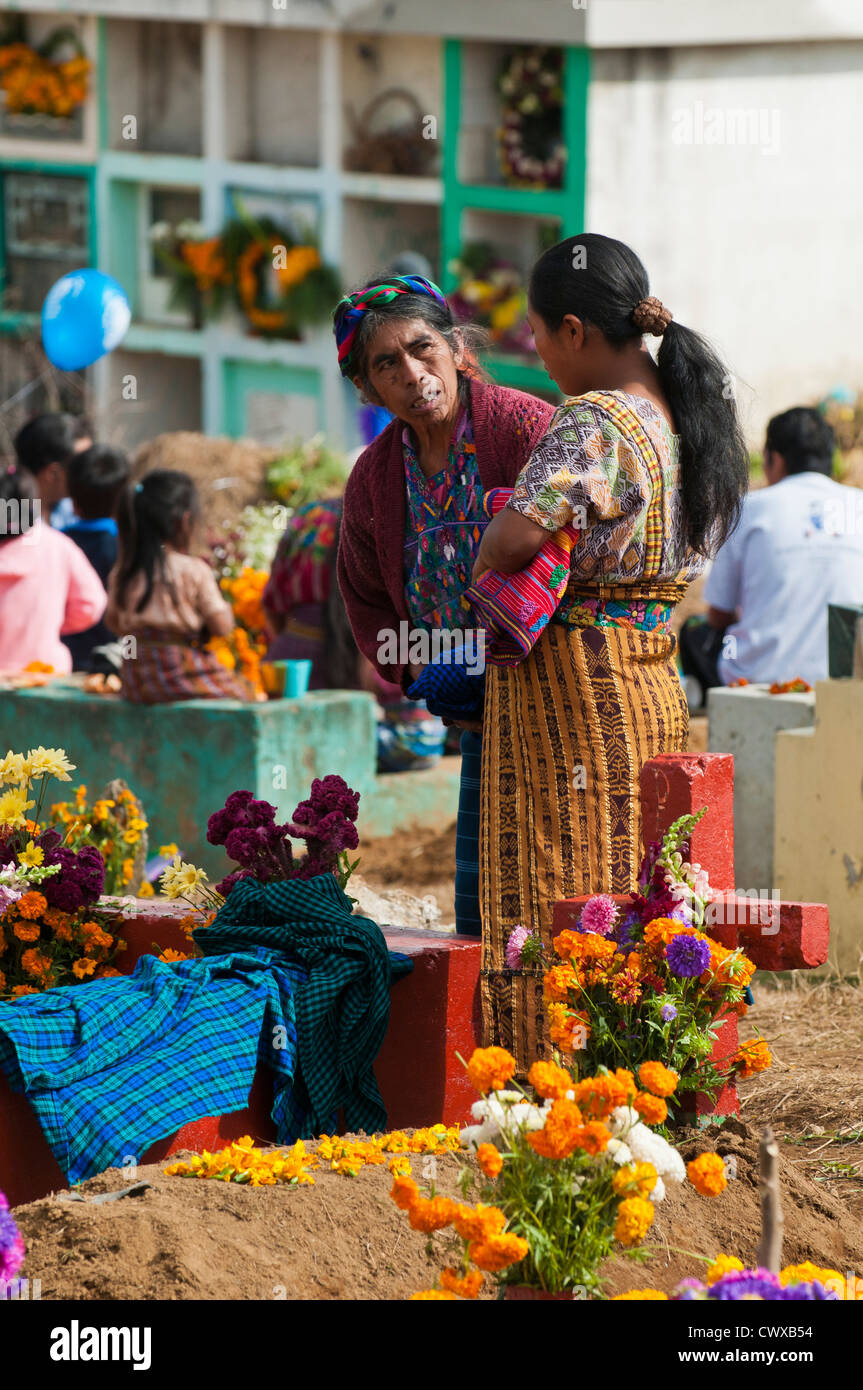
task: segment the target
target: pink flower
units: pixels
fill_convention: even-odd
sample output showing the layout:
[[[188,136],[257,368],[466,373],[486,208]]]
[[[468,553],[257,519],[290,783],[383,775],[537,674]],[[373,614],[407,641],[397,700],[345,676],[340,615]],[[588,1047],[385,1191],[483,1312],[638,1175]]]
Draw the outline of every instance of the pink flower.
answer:
[[[530,935],[530,931],[518,924],[511,932],[506,945],[505,960],[507,968],[519,970],[522,966],[522,950]]]
[[[612,930],[617,914],[617,908],[612,898],[607,894],[592,896],[583,908],[579,924],[580,931],[607,936]]]

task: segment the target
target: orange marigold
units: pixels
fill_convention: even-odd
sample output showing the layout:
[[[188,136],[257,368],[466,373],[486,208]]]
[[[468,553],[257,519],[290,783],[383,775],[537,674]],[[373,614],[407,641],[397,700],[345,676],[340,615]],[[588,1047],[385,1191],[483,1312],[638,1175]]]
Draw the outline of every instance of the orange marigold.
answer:
[[[747,1079],[756,1073],[766,1070],[771,1066],[772,1058],[766,1041],[762,1036],[751,1040],[741,1045],[735,1058],[735,1064],[742,1079]]]
[[[458,1204],[448,1199],[441,1197],[426,1199],[419,1197],[411,1205],[408,1210],[409,1222],[413,1229],[428,1233],[442,1229],[450,1225],[458,1210]]]
[[[723,1159],[715,1153],[706,1152],[688,1163],[686,1171],[690,1182],[702,1196],[716,1196],[724,1190],[727,1185],[726,1169]]]
[[[443,1289],[465,1299],[476,1299],[483,1285],[483,1276],[480,1270],[472,1270],[463,1276],[459,1276],[457,1272],[450,1268],[446,1268],[441,1272],[440,1281]]]
[[[96,968],[96,963],[93,959],[84,957],[79,959],[74,962],[72,968],[73,972],[78,979],[82,980],[93,974]]]
[[[571,965],[566,964],[552,966],[546,973],[543,979],[545,999],[564,1003],[569,997],[569,992],[578,989],[578,978]]]
[[[15,937],[22,941],[31,942],[38,940],[41,928],[39,923],[25,920],[14,921],[13,930]]]
[[[538,1095],[544,1098],[563,1099],[569,1091],[573,1091],[574,1083],[572,1077],[562,1068],[552,1063],[544,1061],[538,1061],[533,1064],[528,1073],[528,1080]]]
[[[575,1100],[586,1115],[593,1119],[603,1119],[616,1108],[626,1103],[627,1097],[627,1086],[614,1075],[601,1075],[585,1078],[575,1086]]]
[[[417,1292],[411,1295],[409,1301],[458,1301],[456,1295],[450,1292],[437,1290],[434,1289]]]
[[[633,1106],[644,1122],[649,1125],[656,1125],[664,1123],[667,1117],[668,1109],[665,1100],[645,1092],[638,1092],[632,1102]]]
[[[34,994],[39,992],[34,987],[26,985],[20,985],[13,987],[12,992],[13,996],[21,996]]]
[[[419,1189],[417,1184],[411,1176],[396,1176],[389,1195],[400,1209],[407,1210],[419,1199]]]
[[[505,1214],[497,1207],[484,1205],[480,1202],[475,1209],[464,1205],[459,1206],[452,1222],[457,1234],[467,1241],[482,1242],[501,1232],[506,1222]]]
[[[622,1199],[618,1207],[614,1231],[615,1238],[621,1243],[627,1246],[637,1245],[642,1239],[652,1224],[654,1213],[654,1208],[651,1202],[639,1196]]]
[[[468,1079],[477,1091],[484,1095],[489,1091],[502,1089],[514,1074],[516,1067],[515,1058],[503,1048],[497,1047],[475,1049],[467,1066]]]
[[[666,1067],[660,1061],[645,1061],[639,1068],[638,1075],[643,1088],[657,1097],[667,1097],[673,1094],[678,1084],[679,1076],[675,1071]]]
[[[33,920],[41,918],[48,906],[46,898],[39,892],[31,890],[24,894],[15,904],[16,911],[22,917]]]
[[[645,925],[644,932],[644,948],[655,956],[662,956],[665,948],[674,937],[684,930],[684,924],[672,918],[657,918]]]
[[[577,1147],[577,1138],[582,1125],[582,1114],[577,1104],[567,1099],[559,1099],[554,1101],[541,1130],[530,1132],[527,1136],[528,1143],[539,1156],[554,1159],[562,1159],[568,1157]]]
[[[632,1072],[626,1069],[618,1068],[615,1072],[615,1079],[624,1087],[626,1095],[626,1099],[623,1103],[631,1102],[635,1095],[638,1089]]]
[[[550,1041],[563,1052],[568,1053],[584,1050],[591,1033],[587,1016],[579,1012],[571,1013],[563,1003],[551,1003],[548,1007],[548,1014],[550,1022]]]
[[[568,960],[573,953],[573,951],[578,949],[578,943],[580,939],[580,934],[566,929],[553,939],[553,947],[558,956],[564,960]]]
[[[55,930],[68,925],[71,919],[70,914],[55,908],[48,908],[42,915],[42,920],[50,929]]]
[[[620,1166],[614,1174],[612,1180],[612,1189],[616,1195],[621,1195],[634,1189],[635,1194],[644,1198],[649,1198],[656,1185],[658,1178],[658,1172],[652,1164],[645,1162]]]
[[[490,1143],[482,1143],[477,1150],[477,1160],[482,1171],[486,1177],[493,1180],[498,1176],[503,1166],[503,1160],[499,1151],[495,1145]]]
[[[34,947],[23,952],[21,959],[21,966],[27,974],[36,979],[41,979],[51,972],[51,961]]]
[[[479,1269],[491,1272],[496,1272],[523,1259],[529,1251],[528,1242],[512,1233],[491,1235],[481,1242],[475,1241],[470,1243],[468,1250],[468,1257]]]
[[[576,1147],[593,1156],[605,1151],[611,1136],[610,1132],[605,1125],[597,1121],[591,1121],[580,1128],[576,1134]]]

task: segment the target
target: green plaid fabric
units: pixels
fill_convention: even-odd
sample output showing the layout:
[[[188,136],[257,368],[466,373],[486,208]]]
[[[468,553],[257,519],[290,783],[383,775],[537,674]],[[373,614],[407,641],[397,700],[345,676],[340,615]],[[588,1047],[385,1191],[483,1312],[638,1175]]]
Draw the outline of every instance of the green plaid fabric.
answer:
[[[391,983],[413,969],[409,957],[389,953],[382,930],[371,920],[351,915],[352,903],[331,874],[311,879],[262,884],[252,878],[238,881],[212,925],[195,933],[195,941],[206,955],[242,950],[246,942],[275,950],[305,968],[307,978],[295,987],[294,1000],[299,1056],[293,1100],[306,1113],[302,1137],[313,1137],[332,1130],[335,1113],[341,1108],[349,1131],[372,1133],[386,1128],[387,1116],[372,1067],[388,1027]]]

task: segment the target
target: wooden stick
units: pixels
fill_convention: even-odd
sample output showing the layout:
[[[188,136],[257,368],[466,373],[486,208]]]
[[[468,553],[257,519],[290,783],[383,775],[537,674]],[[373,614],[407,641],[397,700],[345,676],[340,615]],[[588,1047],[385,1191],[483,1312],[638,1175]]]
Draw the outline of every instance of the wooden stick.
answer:
[[[771,1126],[767,1125],[764,1129],[759,1147],[759,1190],[761,1203],[762,1231],[758,1254],[758,1265],[774,1273],[778,1273],[781,1267],[784,1217],[782,1212],[779,1181],[778,1148]]]

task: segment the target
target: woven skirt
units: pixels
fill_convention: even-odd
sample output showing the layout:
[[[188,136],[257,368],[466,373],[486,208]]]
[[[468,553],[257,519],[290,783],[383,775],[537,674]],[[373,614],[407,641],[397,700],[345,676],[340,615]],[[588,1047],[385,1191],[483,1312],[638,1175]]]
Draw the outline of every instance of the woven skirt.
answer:
[[[517,924],[539,932],[547,949],[551,949],[553,904],[561,898],[594,893],[628,893],[634,888],[641,859],[640,771],[645,762],[662,753],[684,750],[688,739],[688,709],[675,664],[676,638],[666,632],[594,627],[575,629],[550,623],[528,658],[513,668],[488,668],[483,726],[480,827],[480,888],[482,919],[482,1000],[484,1045],[504,1046],[516,1056],[520,1074],[550,1051],[540,972],[525,973],[505,968],[508,935]]]
[[[124,660],[121,675],[123,697],[131,702],[149,704],[198,699],[231,699],[250,702],[257,698],[250,683],[231,672],[200,644],[192,641],[187,645],[165,640],[155,628],[135,634],[137,643],[135,658]]]

